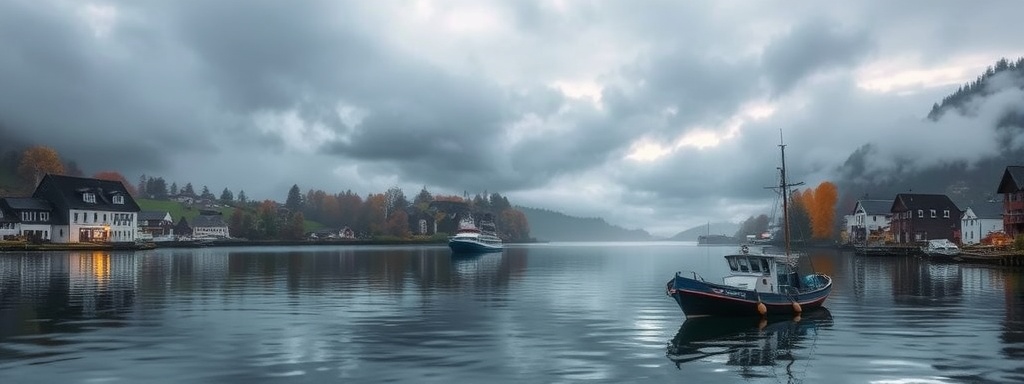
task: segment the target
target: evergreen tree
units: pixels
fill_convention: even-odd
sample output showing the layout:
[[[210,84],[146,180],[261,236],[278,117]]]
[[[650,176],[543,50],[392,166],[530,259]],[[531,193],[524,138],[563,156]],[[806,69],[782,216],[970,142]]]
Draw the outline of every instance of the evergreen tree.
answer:
[[[238,202],[242,204],[244,204],[248,203],[248,200],[244,190],[240,190],[238,196]]]
[[[222,192],[220,196],[220,200],[223,202],[228,203],[233,201],[234,199],[233,193],[227,188],[225,188]]]
[[[175,181],[171,184],[170,191],[170,195],[177,195],[179,191],[178,192],[178,187]]]
[[[303,204],[303,200],[301,192],[297,184],[293,184],[289,192],[284,206],[292,212],[300,212]]]
[[[213,200],[216,198],[215,197],[212,193],[207,186],[204,185],[202,189],[201,198],[209,200]]]
[[[196,196],[194,189],[191,183],[187,183],[184,188],[181,192],[181,194],[192,197]]]
[[[147,177],[144,173],[140,178],[137,188],[138,194],[143,197],[148,197],[149,195],[147,188],[146,189],[147,183]]]

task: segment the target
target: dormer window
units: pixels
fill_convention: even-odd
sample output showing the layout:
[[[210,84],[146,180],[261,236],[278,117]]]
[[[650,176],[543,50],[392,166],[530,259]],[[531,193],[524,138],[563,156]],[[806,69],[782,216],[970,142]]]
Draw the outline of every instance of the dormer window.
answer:
[[[932,209],[930,211],[930,217],[932,218],[936,218],[936,210]],[[947,216],[948,218],[948,215]]]
[[[924,218],[924,210],[918,210],[918,218]]]
[[[949,218],[950,216],[950,211],[948,210],[944,210],[943,213],[943,218]]]
[[[124,204],[124,196],[122,195],[114,195],[112,198],[113,203],[116,204]]]
[[[90,193],[88,192],[83,194],[83,201],[87,203],[96,203],[96,197],[94,193]]]

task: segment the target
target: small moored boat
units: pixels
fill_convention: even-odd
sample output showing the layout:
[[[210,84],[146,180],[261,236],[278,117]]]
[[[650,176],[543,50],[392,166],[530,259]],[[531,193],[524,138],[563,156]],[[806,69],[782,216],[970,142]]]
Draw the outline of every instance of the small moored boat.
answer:
[[[925,245],[921,247],[923,253],[930,258],[937,259],[946,259],[955,257],[960,255],[961,252],[959,247],[954,243],[946,239],[933,239],[928,241]]]
[[[801,276],[798,267],[798,255],[791,253],[788,217],[788,204],[789,190],[794,184],[787,184],[785,162],[785,145],[780,145],[781,151],[780,183],[777,187],[781,195],[783,217],[784,253],[766,252],[767,246],[753,252],[747,245],[743,245],[738,253],[723,256],[729,265],[730,274],[724,277],[722,283],[707,282],[694,271],[687,274],[678,271],[666,286],[666,294],[674,299],[687,317],[708,316],[770,315],[793,314],[820,307],[829,295],[832,288],[832,280],[828,275],[814,273]]]

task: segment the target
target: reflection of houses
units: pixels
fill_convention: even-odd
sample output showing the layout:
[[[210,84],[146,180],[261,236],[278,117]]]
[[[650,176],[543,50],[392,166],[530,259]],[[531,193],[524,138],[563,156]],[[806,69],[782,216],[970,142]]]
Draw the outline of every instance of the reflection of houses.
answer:
[[[867,240],[869,234],[876,233],[889,226],[892,215],[891,209],[893,205],[893,200],[859,200],[856,204],[852,215],[851,232],[851,241],[856,242],[863,242]]]
[[[903,193],[897,195],[891,206],[891,229],[895,238],[895,242],[904,244],[933,239],[947,239],[955,242],[959,240],[955,234],[958,229],[961,214],[958,208],[946,195],[932,194],[919,194]]]
[[[228,226],[224,221],[220,213],[212,214],[208,212],[204,212],[204,213],[194,218],[191,224],[192,232],[193,237],[221,237],[226,238],[230,237]]]
[[[964,245],[970,245],[979,244],[989,233],[1003,231],[1003,224],[1002,213],[1003,207],[1002,203],[982,203],[967,208],[961,219],[961,240]]]
[[[1004,230],[1010,237],[1015,237],[1019,234],[1024,234],[1024,166],[1008,166],[1005,170],[999,185],[997,192],[1004,195],[1003,206],[1003,222]]]
[[[45,200],[34,198],[11,198],[0,199],[0,213],[5,218],[0,221],[0,235],[11,236],[20,236],[35,241],[50,240],[52,236],[53,210],[52,205]]]
[[[173,234],[174,222],[169,212],[163,211],[140,211],[138,220],[140,235],[144,233],[153,237],[165,236]]]
[[[136,240],[138,205],[120,182],[114,181],[47,174],[42,180],[32,196],[49,201],[53,206],[53,227],[51,231],[51,241],[64,243],[91,242],[127,242]]]

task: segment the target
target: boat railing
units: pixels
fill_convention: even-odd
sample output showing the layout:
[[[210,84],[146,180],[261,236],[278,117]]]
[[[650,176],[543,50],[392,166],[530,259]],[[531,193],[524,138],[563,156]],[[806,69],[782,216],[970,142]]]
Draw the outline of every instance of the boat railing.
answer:
[[[687,270],[683,271],[677,271],[676,274],[677,277],[684,273],[685,272],[692,275],[694,280],[698,280],[702,282],[704,282],[705,281],[702,276],[697,273],[698,272]]]

